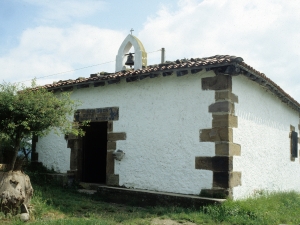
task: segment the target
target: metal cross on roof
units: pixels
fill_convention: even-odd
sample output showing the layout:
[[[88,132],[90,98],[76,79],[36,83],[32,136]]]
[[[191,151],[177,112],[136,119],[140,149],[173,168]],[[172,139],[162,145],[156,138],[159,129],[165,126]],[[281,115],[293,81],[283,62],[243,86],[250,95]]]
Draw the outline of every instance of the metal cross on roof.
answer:
[[[134,31],[132,27],[130,31],[131,33],[132,36],[132,31]]]

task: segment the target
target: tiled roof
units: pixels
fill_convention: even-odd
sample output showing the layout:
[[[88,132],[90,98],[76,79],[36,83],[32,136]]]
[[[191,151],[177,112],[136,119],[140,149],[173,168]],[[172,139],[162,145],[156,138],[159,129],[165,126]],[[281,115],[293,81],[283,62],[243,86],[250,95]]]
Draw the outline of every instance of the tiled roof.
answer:
[[[109,73],[101,72],[103,73],[92,74],[87,78],[80,78],[73,80],[67,80],[56,82],[42,86],[50,90],[69,90],[76,86],[79,88],[89,87],[90,83],[95,86],[102,86],[106,83],[110,84],[119,82],[122,77],[128,82],[140,80],[149,77],[154,78],[160,75],[164,76],[168,76],[173,74],[177,74],[177,76],[185,76],[189,71],[192,73],[196,73],[202,70],[214,70],[216,74],[221,73],[231,75],[237,75],[242,74],[255,82],[256,82],[268,89],[284,102],[294,109],[300,112],[300,104],[282,89],[274,82],[266,76],[245,63],[241,57],[225,55],[217,55],[212,57],[200,58],[183,59],[170,62],[168,61],[162,64],[152,65],[142,69],[134,70],[126,70],[113,73]]]

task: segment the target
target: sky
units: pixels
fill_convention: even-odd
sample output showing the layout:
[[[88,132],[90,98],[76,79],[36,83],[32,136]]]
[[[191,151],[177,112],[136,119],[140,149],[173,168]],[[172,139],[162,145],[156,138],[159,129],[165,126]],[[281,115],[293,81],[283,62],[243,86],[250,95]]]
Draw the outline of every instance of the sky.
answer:
[[[157,0],[19,0],[0,0],[0,74],[1,82],[19,82],[29,86],[31,79],[36,78],[39,85],[50,83],[54,81],[87,77],[91,74],[104,71],[109,72],[115,72],[115,60],[119,47],[132,28],[133,34],[140,39],[148,53],[148,65],[160,63],[160,49],[164,47],[166,51],[166,60],[171,61],[178,59],[207,57],[217,55],[235,55],[243,58],[245,62],[271,79],[300,103],[300,0],[294,0]]]

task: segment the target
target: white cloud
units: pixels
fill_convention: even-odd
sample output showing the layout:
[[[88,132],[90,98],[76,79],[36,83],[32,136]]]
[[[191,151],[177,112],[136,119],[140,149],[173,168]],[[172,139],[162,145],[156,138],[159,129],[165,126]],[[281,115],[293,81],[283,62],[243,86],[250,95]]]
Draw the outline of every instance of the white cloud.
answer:
[[[244,58],[245,62],[264,73],[300,102],[300,77],[297,72],[300,64],[300,2],[296,0],[285,1],[281,0],[255,0],[251,1],[241,0],[179,0],[177,10],[168,5],[162,6],[155,16],[150,17],[144,24],[144,28],[136,35],[143,43],[148,52],[166,47],[166,60],[175,60],[179,58],[203,57],[221,54],[237,55]],[[78,23],[66,28],[51,26],[42,26],[25,30],[20,38],[20,44],[6,55],[0,58],[0,67],[4,76],[0,78],[7,80],[22,80],[35,77],[39,77],[114,60],[120,45],[126,36],[123,32],[100,28]],[[58,20],[69,20],[90,15],[105,7],[102,1],[77,1],[73,0],[61,1],[48,1],[26,0],[34,4],[40,5],[42,18]],[[45,78],[43,82],[62,79],[75,78],[99,71],[114,72],[114,63],[108,64],[74,72]],[[148,64],[155,64],[160,62],[160,52],[148,53]]]
[[[16,48],[11,50],[9,54],[0,58],[0,67],[2,70],[2,79],[8,81],[21,81],[30,79],[34,77],[40,77],[48,75],[72,70],[78,68],[106,62],[114,60],[120,44],[125,36],[123,33],[116,31],[106,29],[102,29],[87,25],[82,25],[78,24],[66,29],[47,27],[39,27],[24,31],[20,39],[20,45]],[[54,80],[74,78],[81,76],[88,76],[89,74],[104,70],[114,71],[114,62],[103,66],[93,67],[89,70],[84,70],[71,73],[57,75],[52,78]],[[18,77],[14,76],[18,73]]]
[[[148,51],[148,45],[152,49],[157,49],[162,47],[166,47],[166,60],[174,60],[181,58],[202,57],[225,54],[241,56],[245,61],[256,69],[264,73],[281,86],[285,90],[300,101],[300,87],[296,85],[300,80],[297,68],[300,64],[300,25],[300,1],[268,0],[264,1],[258,0],[249,1],[243,0],[236,1],[232,0],[206,0],[202,1],[192,0],[181,0],[179,3],[179,11],[171,11],[166,7],[161,9],[155,17],[149,18],[145,25],[143,30],[138,35]],[[158,63],[159,61],[156,56],[149,55],[149,63]]]

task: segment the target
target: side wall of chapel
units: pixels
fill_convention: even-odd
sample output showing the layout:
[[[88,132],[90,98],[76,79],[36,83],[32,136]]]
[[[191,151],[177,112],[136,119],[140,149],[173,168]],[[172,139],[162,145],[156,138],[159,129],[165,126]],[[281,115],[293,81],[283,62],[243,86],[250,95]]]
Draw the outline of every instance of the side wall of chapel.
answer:
[[[237,171],[241,171],[242,177],[242,185],[233,188],[233,193],[234,199],[243,198],[254,194],[263,190],[268,191],[284,191],[293,190],[300,191],[300,181],[299,177],[300,171],[300,160],[299,155],[295,158],[291,157],[291,142],[290,133],[293,130],[299,133],[299,113],[292,109],[286,104],[282,102],[274,95],[254,82],[243,76],[237,76],[233,78],[233,92],[239,97],[239,103],[235,105],[235,114],[238,118],[238,128],[233,130],[233,141],[241,145],[241,156],[234,156],[233,165],[233,169]]]

